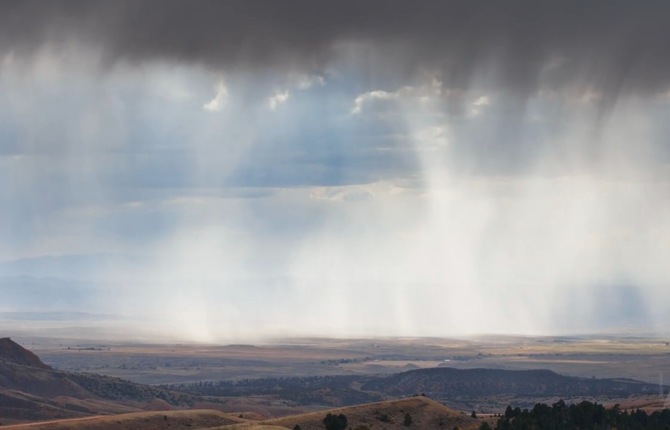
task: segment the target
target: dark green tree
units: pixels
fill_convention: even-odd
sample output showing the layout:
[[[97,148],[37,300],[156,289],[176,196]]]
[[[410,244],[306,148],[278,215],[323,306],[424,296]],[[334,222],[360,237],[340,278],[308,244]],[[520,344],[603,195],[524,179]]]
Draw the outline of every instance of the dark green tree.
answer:
[[[406,427],[410,427],[411,426],[413,421],[411,416],[409,412],[407,412],[404,417],[403,425]]]
[[[346,416],[342,414],[336,415],[328,413],[323,420],[326,430],[345,430],[347,426],[348,422]]]

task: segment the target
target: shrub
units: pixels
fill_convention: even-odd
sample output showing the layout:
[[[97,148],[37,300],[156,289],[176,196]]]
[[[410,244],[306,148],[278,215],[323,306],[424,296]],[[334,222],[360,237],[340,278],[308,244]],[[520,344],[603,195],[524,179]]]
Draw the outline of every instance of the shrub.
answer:
[[[377,419],[383,422],[388,423],[390,422],[390,418],[389,418],[388,414],[384,413],[377,417]]]

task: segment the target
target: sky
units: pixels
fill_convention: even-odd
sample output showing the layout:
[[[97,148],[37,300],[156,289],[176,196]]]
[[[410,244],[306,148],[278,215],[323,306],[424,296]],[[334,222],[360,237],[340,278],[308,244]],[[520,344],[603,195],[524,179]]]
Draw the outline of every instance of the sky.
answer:
[[[95,322],[122,336],[215,342],[295,336],[461,336],[484,334],[666,333],[670,322],[670,90],[670,3],[659,1],[380,1],[165,0],[59,1],[7,1],[0,3],[0,318],[32,320],[43,328],[65,319],[71,331]]]

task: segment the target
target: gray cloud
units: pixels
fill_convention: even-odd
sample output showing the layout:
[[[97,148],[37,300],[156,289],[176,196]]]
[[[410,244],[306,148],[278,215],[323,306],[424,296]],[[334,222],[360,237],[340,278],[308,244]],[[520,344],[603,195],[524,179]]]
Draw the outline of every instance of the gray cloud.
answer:
[[[541,87],[582,91],[587,87],[605,94],[603,106],[611,105],[619,94],[630,92],[654,92],[666,89],[670,80],[670,54],[665,46],[670,34],[666,20],[670,7],[666,2],[582,1],[541,2],[529,1],[495,2],[463,1],[351,1],[324,3],[303,0],[288,2],[265,1],[94,1],[30,2],[3,2],[0,14],[0,49],[5,53],[30,54],[47,45],[61,47],[73,44],[88,47],[101,54],[107,65],[125,61],[134,64],[157,60],[204,64],[212,67],[256,69],[260,74],[269,67],[323,68],[342,45],[355,42],[373,49],[367,52],[368,61],[393,64],[392,73],[398,78],[424,68],[439,69],[449,87],[464,88],[479,73],[492,74],[509,93],[524,97]],[[383,76],[387,71],[371,70],[372,75]]]

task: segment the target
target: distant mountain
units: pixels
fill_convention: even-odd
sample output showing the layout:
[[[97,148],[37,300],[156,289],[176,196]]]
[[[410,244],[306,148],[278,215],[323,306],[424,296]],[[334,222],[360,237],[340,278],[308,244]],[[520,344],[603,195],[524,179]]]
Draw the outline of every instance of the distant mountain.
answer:
[[[25,321],[90,321],[88,322],[96,321],[115,320],[119,318],[109,314],[97,314],[85,312],[70,312],[48,311],[44,312],[28,311],[19,311],[15,312],[0,312],[0,320]]]
[[[42,313],[46,316],[50,313],[76,313],[83,309],[92,314],[104,313],[110,308],[109,300],[114,298],[120,284],[113,274],[123,274],[127,276],[153,266],[155,260],[149,257],[138,255],[124,255],[108,253],[94,254],[50,255],[31,258],[23,258],[7,261],[0,261],[0,312],[11,313],[15,312]]]
[[[75,281],[53,277],[38,277],[21,275],[21,276],[0,277],[0,311],[4,312],[27,311],[45,312],[52,311],[78,311],[82,309],[88,309],[95,308],[95,297],[92,293],[92,284],[80,281]]]
[[[38,277],[53,277],[65,279],[94,279],[99,278],[99,274],[109,270],[122,268],[129,269],[137,269],[152,264],[155,260],[149,257],[138,255],[126,255],[107,253],[89,254],[49,255],[0,262],[0,275],[7,277],[31,276]]]

